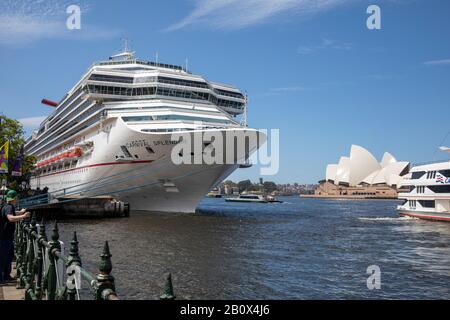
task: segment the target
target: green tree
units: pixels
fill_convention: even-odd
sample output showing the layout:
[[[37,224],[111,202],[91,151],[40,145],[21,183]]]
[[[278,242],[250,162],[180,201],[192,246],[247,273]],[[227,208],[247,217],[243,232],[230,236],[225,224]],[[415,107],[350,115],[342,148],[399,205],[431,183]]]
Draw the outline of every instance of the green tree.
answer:
[[[25,143],[24,133],[22,125],[17,121],[13,119],[7,117],[3,115],[0,115],[0,147],[8,140],[10,141],[9,150],[9,173],[0,175],[1,179],[5,180],[5,179],[9,182],[10,186],[16,190],[20,189],[20,186],[23,181],[27,181],[29,178],[29,174],[34,165],[36,161],[36,157],[32,156],[25,155],[22,166],[22,177],[15,177],[11,176],[10,172],[11,172],[14,159],[16,158],[20,151],[21,146]]]
[[[268,193],[272,193],[272,192],[277,190],[277,186],[274,182],[270,181],[265,181],[263,184],[264,192]]]
[[[243,180],[238,182],[239,192],[247,191],[251,191],[253,186],[251,181],[247,179],[248,180]]]

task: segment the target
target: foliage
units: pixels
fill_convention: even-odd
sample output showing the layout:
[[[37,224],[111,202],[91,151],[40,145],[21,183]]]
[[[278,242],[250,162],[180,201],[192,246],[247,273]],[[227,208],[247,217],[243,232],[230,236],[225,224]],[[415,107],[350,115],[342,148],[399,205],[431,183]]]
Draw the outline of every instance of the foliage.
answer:
[[[240,181],[238,182],[239,192],[248,191],[250,191],[253,185],[251,181],[247,179],[247,180]]]
[[[268,193],[272,193],[272,192],[277,190],[277,186],[274,182],[270,181],[265,181],[263,184],[264,192]]]
[[[8,140],[10,141],[9,152],[9,172],[11,172],[13,161],[20,152],[20,148],[25,142],[24,133],[22,125],[17,121],[13,119],[7,117],[3,115],[0,115],[0,147]],[[0,177],[2,180],[7,179],[9,183],[11,188],[18,190],[22,182],[27,180],[30,172],[36,162],[36,158],[32,156],[25,155],[22,168],[22,173],[23,173],[21,177],[14,177],[9,174],[1,174]]]

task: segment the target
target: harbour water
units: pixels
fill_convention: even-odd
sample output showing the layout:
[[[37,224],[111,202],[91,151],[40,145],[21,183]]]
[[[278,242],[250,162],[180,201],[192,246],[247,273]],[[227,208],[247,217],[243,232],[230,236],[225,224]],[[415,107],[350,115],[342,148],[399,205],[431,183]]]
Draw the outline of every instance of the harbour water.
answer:
[[[278,204],[226,203],[224,199],[203,199],[197,214],[154,214],[132,213],[130,218],[102,220],[76,220],[60,222],[61,240],[68,244],[73,230],[77,230],[83,264],[89,270],[95,270],[104,239],[110,241],[117,291],[123,299],[157,299],[162,290],[165,272],[172,272],[175,293],[179,299],[392,299],[450,299],[450,224],[399,217],[395,209],[399,202],[394,200],[347,200],[303,199],[296,197],[281,197],[284,203]],[[381,290],[368,290],[366,283],[367,277],[366,270],[369,265],[378,265],[381,271]]]

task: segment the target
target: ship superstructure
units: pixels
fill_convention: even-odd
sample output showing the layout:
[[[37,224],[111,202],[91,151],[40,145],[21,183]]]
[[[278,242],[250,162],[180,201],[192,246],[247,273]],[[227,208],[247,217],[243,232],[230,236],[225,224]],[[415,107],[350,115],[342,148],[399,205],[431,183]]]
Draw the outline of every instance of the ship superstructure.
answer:
[[[399,213],[402,215],[426,219],[446,221],[450,221],[450,161],[441,161],[414,166],[411,170],[409,174],[404,177],[400,185],[402,191],[399,195],[399,199],[402,199],[406,202],[398,207]],[[450,149],[443,147],[442,150],[449,152]]]

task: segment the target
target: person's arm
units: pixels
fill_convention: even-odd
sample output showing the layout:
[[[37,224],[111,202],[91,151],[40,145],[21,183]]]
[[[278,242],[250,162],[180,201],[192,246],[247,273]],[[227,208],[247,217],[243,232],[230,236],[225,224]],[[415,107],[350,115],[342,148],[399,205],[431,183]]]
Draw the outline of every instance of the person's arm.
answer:
[[[8,221],[12,223],[20,221],[29,217],[30,215],[30,213],[29,212],[25,212],[25,213],[21,215],[15,216],[11,214],[7,214],[7,217]]]

